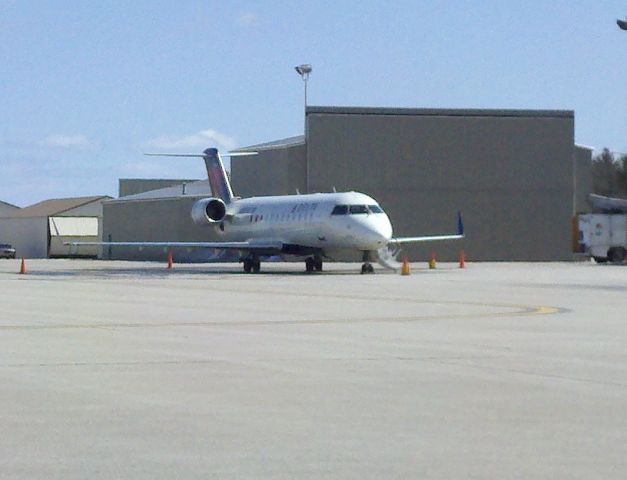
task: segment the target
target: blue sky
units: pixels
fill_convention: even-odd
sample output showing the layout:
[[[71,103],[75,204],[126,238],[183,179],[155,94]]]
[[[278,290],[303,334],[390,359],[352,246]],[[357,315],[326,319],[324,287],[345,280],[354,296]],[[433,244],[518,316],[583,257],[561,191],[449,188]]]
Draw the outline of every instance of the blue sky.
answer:
[[[142,151],[200,151],[209,145],[227,149],[300,134],[303,126],[303,87],[293,65],[310,62],[314,69],[309,82],[310,105],[477,108],[575,109],[577,143],[627,151],[627,33],[618,29],[614,20],[627,17],[625,1],[341,1],[290,2],[158,1],[38,1],[0,0],[0,200],[23,206],[48,198],[100,194],[117,195],[117,178],[204,178],[203,164],[196,160],[144,158]]]

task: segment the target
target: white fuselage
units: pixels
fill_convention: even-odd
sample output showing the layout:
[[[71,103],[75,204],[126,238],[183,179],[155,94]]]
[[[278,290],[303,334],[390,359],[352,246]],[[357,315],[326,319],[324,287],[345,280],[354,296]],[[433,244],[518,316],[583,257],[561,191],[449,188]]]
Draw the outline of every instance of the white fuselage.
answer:
[[[392,228],[389,218],[380,208],[377,202],[367,195],[356,192],[343,192],[341,193],[321,193],[300,195],[256,197],[235,200],[227,206],[226,217],[217,230],[223,237],[225,241],[279,241],[285,244],[297,245],[321,250],[349,249],[368,251],[376,250],[386,245],[392,236]]]

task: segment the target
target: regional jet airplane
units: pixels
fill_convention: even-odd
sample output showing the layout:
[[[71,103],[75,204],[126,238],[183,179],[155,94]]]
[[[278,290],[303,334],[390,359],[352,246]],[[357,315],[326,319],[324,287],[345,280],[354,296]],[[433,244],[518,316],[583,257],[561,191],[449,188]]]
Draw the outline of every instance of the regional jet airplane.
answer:
[[[389,218],[373,198],[358,192],[339,192],[239,198],[234,196],[217,149],[208,147],[202,155],[188,154],[147,154],[160,156],[199,157],[204,159],[211,191],[214,196],[198,200],[191,208],[191,219],[198,225],[214,227],[222,241],[208,242],[68,242],[69,245],[95,244],[107,246],[170,247],[227,249],[239,251],[245,273],[260,272],[261,259],[276,255],[292,255],[304,258],[307,272],[321,271],[323,267],[323,258],[330,259],[343,251],[360,251],[363,259],[361,273],[374,273],[371,261],[377,261],[385,267],[394,269],[398,267],[395,257],[403,243],[459,239],[464,237],[461,215],[458,215],[458,230],[456,234],[432,236],[394,238]]]

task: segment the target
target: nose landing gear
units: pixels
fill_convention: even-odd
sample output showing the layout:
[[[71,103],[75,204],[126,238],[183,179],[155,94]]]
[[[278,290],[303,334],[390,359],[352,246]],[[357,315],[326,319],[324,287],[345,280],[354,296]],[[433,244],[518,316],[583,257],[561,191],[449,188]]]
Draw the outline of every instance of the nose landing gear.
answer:
[[[370,251],[364,251],[363,254],[362,261],[364,262],[361,268],[361,274],[373,274],[374,272],[374,268],[372,264],[370,263],[372,259],[372,256]]]
[[[374,272],[374,268],[372,264],[368,262],[366,262],[362,265],[361,270],[361,274],[373,274]]]

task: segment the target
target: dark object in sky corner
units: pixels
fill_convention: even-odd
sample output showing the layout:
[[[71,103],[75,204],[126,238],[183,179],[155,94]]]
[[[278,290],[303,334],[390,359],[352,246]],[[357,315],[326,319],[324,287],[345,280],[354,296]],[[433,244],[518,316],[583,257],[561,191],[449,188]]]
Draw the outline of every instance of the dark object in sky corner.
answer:
[[[616,22],[620,29],[621,28],[623,30],[627,30],[627,20],[617,20]]]

